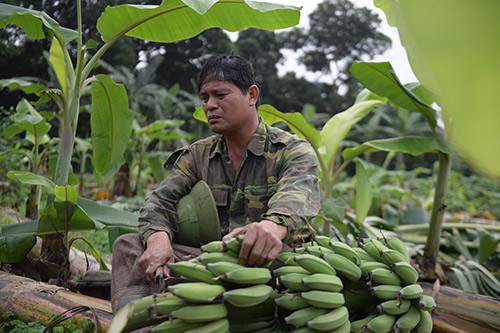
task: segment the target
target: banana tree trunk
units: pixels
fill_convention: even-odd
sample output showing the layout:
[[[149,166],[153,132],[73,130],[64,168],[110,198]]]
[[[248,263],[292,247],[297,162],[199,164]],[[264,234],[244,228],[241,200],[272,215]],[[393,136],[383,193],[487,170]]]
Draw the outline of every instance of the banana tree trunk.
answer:
[[[424,294],[432,295],[436,301],[437,306],[433,311],[433,321],[436,331],[443,332],[477,332],[488,333],[499,332],[500,330],[500,300],[489,296],[467,292],[462,290],[436,284],[426,283],[420,283],[424,290]]]
[[[10,311],[14,314],[15,318],[25,322],[39,321],[43,325],[49,325],[53,316],[65,313],[64,318],[76,318],[76,325],[80,326],[81,319],[89,319],[94,323],[96,332],[106,332],[110,324],[113,317],[110,302],[100,299],[90,297],[72,292],[60,287],[39,282],[23,277],[0,271],[0,315]],[[71,311],[78,308],[83,312]]]

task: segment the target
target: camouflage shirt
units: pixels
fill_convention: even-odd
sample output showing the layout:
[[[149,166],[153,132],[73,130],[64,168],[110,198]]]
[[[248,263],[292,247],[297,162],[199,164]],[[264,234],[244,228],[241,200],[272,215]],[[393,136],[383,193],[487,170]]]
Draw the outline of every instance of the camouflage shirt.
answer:
[[[139,222],[139,231],[144,241],[155,231],[166,231],[175,242],[175,234],[178,230],[177,224],[176,203],[200,180],[206,181],[211,188],[217,207],[223,235],[238,227],[265,219],[287,226],[288,230],[284,242],[292,246],[300,240],[310,235],[308,223],[318,212],[320,205],[317,156],[308,142],[280,129],[266,125],[260,117],[258,127],[252,138],[242,159],[236,176],[229,158],[224,136],[216,135],[195,142],[189,146],[176,151],[167,161],[166,166],[171,171],[167,177],[147,199],[140,213]]]

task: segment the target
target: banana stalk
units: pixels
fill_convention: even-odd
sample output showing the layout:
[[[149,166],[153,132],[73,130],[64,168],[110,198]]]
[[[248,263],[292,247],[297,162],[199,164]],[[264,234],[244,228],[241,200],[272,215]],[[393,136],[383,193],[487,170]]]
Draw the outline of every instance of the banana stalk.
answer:
[[[85,319],[91,320],[96,327],[96,331],[106,332],[113,317],[110,302],[103,300],[71,292],[60,287],[40,282],[27,278],[0,271],[0,315],[9,312],[15,313],[16,319],[26,322],[32,322],[37,321],[46,326],[51,323],[51,318],[55,315],[59,315],[65,313],[67,318],[71,317],[76,319],[76,325],[80,326],[80,322]],[[80,308],[87,307],[87,311],[76,313],[72,309]]]
[[[424,294],[432,295],[437,303],[437,307],[433,311],[433,320],[436,328],[440,327],[443,323],[449,322],[447,326],[451,326],[469,332],[498,332],[500,329],[500,318],[498,314],[500,311],[500,302],[498,299],[488,296],[466,292],[461,290],[444,286],[440,286],[438,290],[434,288],[432,284],[428,283],[420,283],[424,290]],[[445,329],[443,326],[444,331],[451,332],[450,328]]]

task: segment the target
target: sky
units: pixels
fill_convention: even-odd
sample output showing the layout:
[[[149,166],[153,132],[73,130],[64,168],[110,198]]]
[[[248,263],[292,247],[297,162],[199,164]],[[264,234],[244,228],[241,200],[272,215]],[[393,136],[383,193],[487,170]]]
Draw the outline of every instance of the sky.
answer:
[[[382,21],[381,26],[381,31],[392,39],[392,48],[383,54],[376,57],[372,60],[378,62],[389,61],[394,69],[398,77],[403,84],[418,81],[410,68],[405,50],[402,46],[400,42],[397,29],[388,25],[384,12],[373,5],[373,0],[350,0],[358,7],[366,7],[377,13]],[[302,6],[301,16],[298,27],[308,27],[308,15],[316,9],[318,3],[322,2],[322,0],[268,0],[268,1],[287,5]],[[280,74],[284,74],[288,70],[295,71],[300,76],[304,76],[310,80],[319,80],[323,79],[316,74],[311,73],[307,73],[304,66],[297,63],[294,52],[289,51],[285,51],[284,54],[287,59],[284,65],[279,66]],[[265,0],[257,0],[260,1],[267,1]]]

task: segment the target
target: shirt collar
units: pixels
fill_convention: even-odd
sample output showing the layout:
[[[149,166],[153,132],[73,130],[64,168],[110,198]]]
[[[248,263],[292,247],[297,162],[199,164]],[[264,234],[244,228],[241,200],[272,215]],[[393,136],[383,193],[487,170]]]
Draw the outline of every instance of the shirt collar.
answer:
[[[263,154],[267,133],[267,129],[262,117],[259,116],[259,124],[248,145],[247,150],[248,150],[255,155],[259,156]],[[217,135],[215,140],[215,144],[212,149],[212,151],[209,156],[210,159],[214,157],[216,153],[223,154],[227,149],[225,139],[222,135]]]

